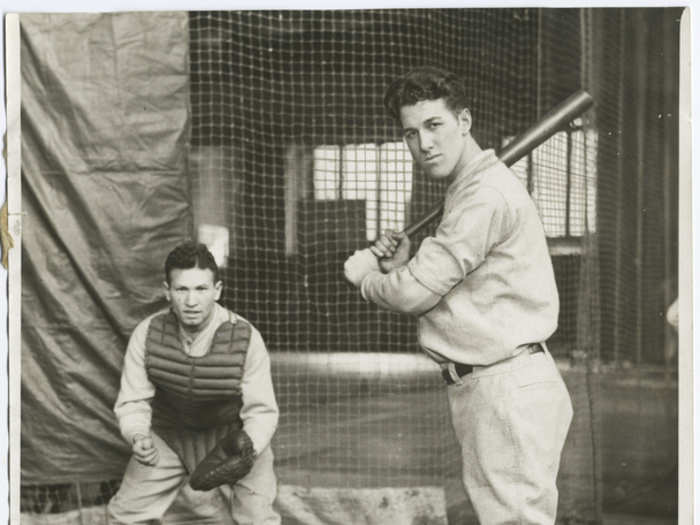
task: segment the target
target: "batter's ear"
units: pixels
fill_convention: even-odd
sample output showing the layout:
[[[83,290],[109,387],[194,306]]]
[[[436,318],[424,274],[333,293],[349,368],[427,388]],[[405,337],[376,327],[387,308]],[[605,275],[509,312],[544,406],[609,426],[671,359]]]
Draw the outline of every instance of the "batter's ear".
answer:
[[[472,119],[471,114],[468,108],[463,108],[461,112],[459,113],[458,118],[462,134],[465,135],[469,133],[471,129],[472,123]]]
[[[215,283],[214,287],[216,292],[215,296],[215,300],[219,300],[220,297],[223,289],[223,284],[221,280],[220,280]]]
[[[169,301],[171,300],[170,291],[170,287],[166,280],[163,283],[164,293],[167,300]]]

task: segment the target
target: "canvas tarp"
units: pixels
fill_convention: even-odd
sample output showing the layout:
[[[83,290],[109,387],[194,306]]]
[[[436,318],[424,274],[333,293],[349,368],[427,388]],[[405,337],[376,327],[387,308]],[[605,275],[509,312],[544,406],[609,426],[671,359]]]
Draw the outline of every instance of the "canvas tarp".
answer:
[[[117,395],[123,355],[130,332],[143,317],[163,306],[162,266],[165,255],[173,246],[191,235],[191,203],[186,163],[189,138],[188,14],[142,12],[101,14],[21,14],[22,180],[22,357],[21,484],[120,479],[129,451],[120,435],[112,409]]]

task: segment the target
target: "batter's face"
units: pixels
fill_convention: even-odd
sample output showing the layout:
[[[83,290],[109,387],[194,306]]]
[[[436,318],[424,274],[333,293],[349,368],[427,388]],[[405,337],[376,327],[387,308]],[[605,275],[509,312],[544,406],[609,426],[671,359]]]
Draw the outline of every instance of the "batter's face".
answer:
[[[186,269],[174,269],[170,271],[170,285],[164,282],[166,296],[170,303],[172,309],[183,328],[190,332],[197,332],[204,328],[212,316],[216,301],[220,298],[222,287],[222,281],[214,282],[214,273],[209,269],[195,268]]]
[[[427,175],[437,180],[455,175],[467,164],[467,140],[471,127],[471,115],[466,108],[457,115],[446,106],[444,99],[440,98],[435,100],[424,100],[410,106],[403,106],[400,111],[400,116],[404,139],[414,159]]]

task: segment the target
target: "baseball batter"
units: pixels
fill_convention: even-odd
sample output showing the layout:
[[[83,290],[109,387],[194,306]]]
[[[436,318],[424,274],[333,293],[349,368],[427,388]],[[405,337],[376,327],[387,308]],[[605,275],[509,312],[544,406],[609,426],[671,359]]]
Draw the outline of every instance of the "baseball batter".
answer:
[[[166,258],[164,287],[171,307],[148,317],[135,328],[126,351],[120,389],[115,408],[122,434],[132,446],[132,454],[119,489],[108,505],[110,523],[146,524],[159,520],[182,488],[192,504],[197,523],[209,523],[278,524],[281,519],[272,506],[277,491],[270,443],[277,426],[279,414],[270,374],[270,359],[261,335],[248,321],[217,304],[222,288],[215,259],[204,244],[186,243],[175,248]],[[212,497],[211,490],[219,490],[231,508],[224,516]]]
[[[556,480],[561,453],[572,417],[571,398],[545,343],[557,327],[559,303],[551,260],[539,215],[523,184],[496,156],[493,150],[482,150],[471,134],[472,122],[463,85],[455,75],[435,68],[419,68],[394,81],[385,93],[385,105],[402,127],[404,139],[417,163],[430,178],[448,180],[442,219],[434,235],[424,240],[411,258],[409,237],[402,233],[387,230],[371,248],[355,252],[345,263],[345,277],[361,290],[362,297],[387,309],[418,316],[419,344],[440,366],[446,383],[453,427],[461,447],[463,483],[481,524],[554,524],[558,498]]]

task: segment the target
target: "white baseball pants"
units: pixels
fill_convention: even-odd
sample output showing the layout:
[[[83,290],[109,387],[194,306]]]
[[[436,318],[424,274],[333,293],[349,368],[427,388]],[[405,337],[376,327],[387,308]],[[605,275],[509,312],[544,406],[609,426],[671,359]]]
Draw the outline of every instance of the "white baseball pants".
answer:
[[[277,525],[282,521],[272,505],[276,495],[276,478],[273,471],[273,452],[268,446],[257,458],[251,472],[232,487],[226,485],[210,491],[195,491],[189,485],[186,471],[177,455],[161,438],[153,434],[154,443],[159,453],[158,464],[153,467],[142,465],[132,457],[129,461],[120,488],[108,504],[108,523],[113,524],[147,524],[160,521],[182,489],[178,505],[187,505],[189,514],[183,522],[211,525]],[[172,519],[167,523],[176,523]]]
[[[462,473],[464,485],[481,524],[486,525],[524,524],[542,525],[555,524],[558,496],[556,481],[562,450],[573,415],[571,400],[567,389],[550,353],[546,351],[533,354],[526,352],[506,361],[486,367],[477,367],[455,384],[447,387],[452,423],[462,451]]]

